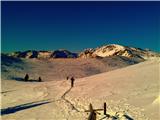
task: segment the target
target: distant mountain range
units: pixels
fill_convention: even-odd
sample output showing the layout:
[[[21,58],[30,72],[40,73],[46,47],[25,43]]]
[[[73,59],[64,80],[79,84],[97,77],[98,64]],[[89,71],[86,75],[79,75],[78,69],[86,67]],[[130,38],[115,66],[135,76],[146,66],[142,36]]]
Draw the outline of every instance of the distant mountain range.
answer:
[[[1,54],[1,66],[2,78],[5,79],[9,79],[18,80],[19,77],[23,78],[26,73],[33,77],[43,76],[44,79],[45,77],[45,81],[49,81],[53,79],[59,80],[64,78],[69,75],[70,76],[75,76],[78,78],[80,78],[97,74],[125,67],[131,65],[139,63],[149,59],[156,59],[160,57],[160,54],[149,50],[144,50],[139,48],[127,47],[119,45],[112,44],[108,45],[107,45],[96,48],[86,49],[79,53],[74,53],[67,50],[44,51],[39,51],[31,50],[20,52],[15,52],[7,54]],[[55,59],[57,58],[66,58],[64,59]],[[68,58],[73,58],[71,59],[66,59]]]
[[[8,56],[11,56],[21,58],[75,58],[79,57],[76,55],[78,55],[77,53],[73,53],[67,50],[62,50],[48,51],[39,51],[33,50],[30,50],[26,51],[22,51],[24,52],[19,51],[17,52],[9,53]]]
[[[79,53],[74,53],[67,50],[59,49],[61,50],[49,51],[41,51],[31,50],[20,52],[15,52],[7,54],[9,56],[20,58],[28,58],[28,59],[32,58],[43,59],[60,58],[98,58],[104,58],[110,56],[123,56],[128,58],[137,59],[143,60],[148,59],[155,57],[160,57],[160,54],[149,50],[146,50],[139,48],[124,46],[119,45],[115,44],[108,44],[110,45],[105,45],[100,47],[94,48],[86,49],[83,51]]]

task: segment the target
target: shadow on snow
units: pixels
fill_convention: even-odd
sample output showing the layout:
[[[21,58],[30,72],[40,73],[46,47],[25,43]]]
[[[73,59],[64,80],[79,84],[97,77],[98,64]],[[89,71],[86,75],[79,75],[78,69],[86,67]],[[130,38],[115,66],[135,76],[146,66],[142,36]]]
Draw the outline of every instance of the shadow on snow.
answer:
[[[48,101],[36,101],[38,102],[33,102],[19,105],[13,107],[9,107],[4,109],[1,109],[1,115],[5,115],[10,114],[23,110],[28,109],[34,107],[35,107],[46,104],[51,103]]]

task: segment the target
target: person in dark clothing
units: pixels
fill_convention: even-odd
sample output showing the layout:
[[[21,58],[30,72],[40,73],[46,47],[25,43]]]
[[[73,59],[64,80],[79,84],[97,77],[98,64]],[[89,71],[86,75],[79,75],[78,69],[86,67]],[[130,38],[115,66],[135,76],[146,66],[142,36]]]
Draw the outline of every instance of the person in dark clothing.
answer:
[[[69,77],[68,75],[66,79],[67,79],[68,81]]]
[[[28,81],[29,79],[29,75],[27,73],[24,78],[25,81]]]
[[[74,85],[74,81],[75,81],[74,77],[71,77],[70,81],[71,79],[71,87],[75,86]]]
[[[42,80],[40,76],[38,79],[38,82],[42,82]]]

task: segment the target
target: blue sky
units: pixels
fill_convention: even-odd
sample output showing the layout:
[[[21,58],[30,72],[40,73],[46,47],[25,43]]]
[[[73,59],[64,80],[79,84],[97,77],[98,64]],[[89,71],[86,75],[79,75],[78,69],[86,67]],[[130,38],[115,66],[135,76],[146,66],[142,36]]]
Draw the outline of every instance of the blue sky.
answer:
[[[2,26],[1,39],[2,43],[1,46],[2,52],[7,52],[23,50],[44,50],[67,49],[75,52],[83,50],[85,48],[92,48],[106,44],[118,44],[142,48],[148,48],[155,51],[160,51],[160,29],[160,2],[117,2],[113,1],[93,2],[72,2],[57,2],[53,1],[47,2],[37,2],[29,1],[27,2],[21,1],[16,2],[16,1],[1,2],[2,7],[1,20],[1,28]]]

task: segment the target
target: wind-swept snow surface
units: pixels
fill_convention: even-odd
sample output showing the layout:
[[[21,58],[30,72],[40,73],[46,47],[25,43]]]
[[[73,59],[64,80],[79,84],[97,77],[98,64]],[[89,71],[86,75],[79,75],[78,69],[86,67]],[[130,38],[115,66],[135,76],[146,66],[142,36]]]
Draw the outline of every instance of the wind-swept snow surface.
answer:
[[[159,74],[160,62],[159,60],[151,60],[134,65],[104,73],[78,79],[76,79],[74,87],[70,88],[70,81],[68,80],[55,81],[41,82],[28,82],[8,80],[2,80],[2,92],[1,90],[2,101],[1,112],[3,120],[86,120],[90,115],[83,111],[90,109],[88,107],[91,102],[94,108],[101,109],[103,108],[103,103],[106,102],[107,104],[107,113],[114,116],[119,116],[119,120],[158,120],[160,119],[159,103],[160,78]],[[97,120],[107,120],[103,114],[103,111],[99,111],[100,114],[97,114]]]

